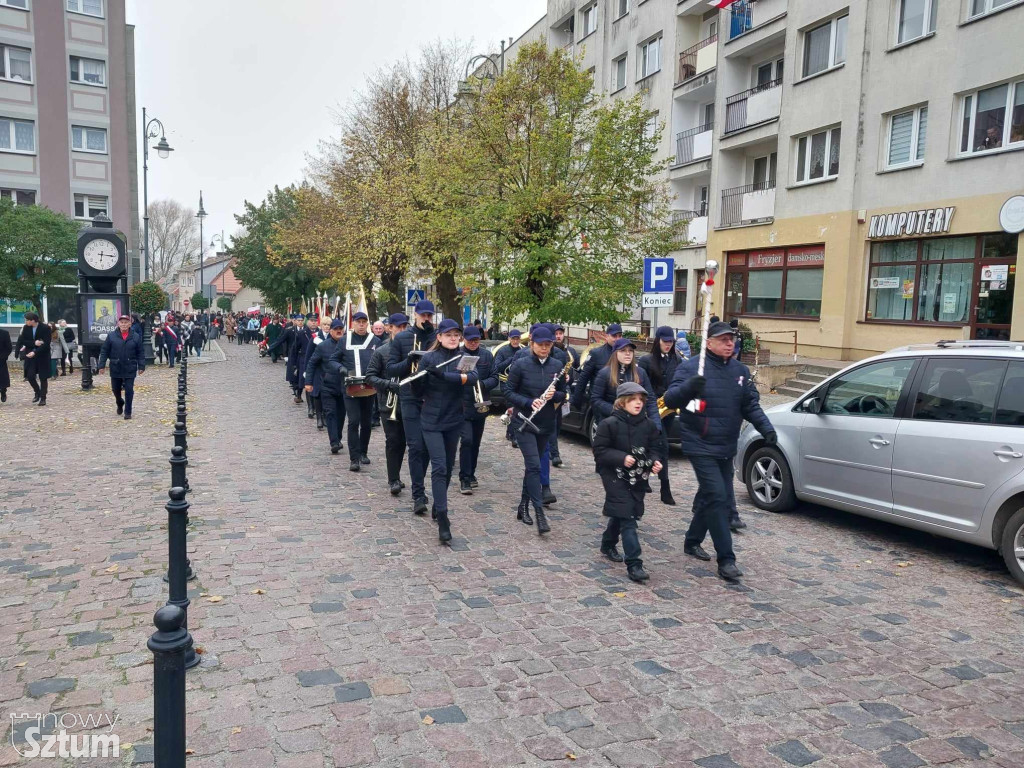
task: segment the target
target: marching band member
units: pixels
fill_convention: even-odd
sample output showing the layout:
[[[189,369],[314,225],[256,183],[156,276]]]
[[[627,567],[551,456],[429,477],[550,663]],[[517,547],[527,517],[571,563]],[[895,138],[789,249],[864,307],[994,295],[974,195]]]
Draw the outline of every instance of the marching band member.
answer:
[[[648,394],[646,406],[647,415],[660,431],[662,427],[656,400],[652,386],[645,370],[636,363],[635,354],[636,346],[629,338],[621,338],[616,340],[613,346],[613,353],[604,367],[597,374],[591,387],[590,402],[592,410],[600,420],[612,415],[618,385],[629,380],[642,385]]]
[[[371,462],[367,454],[371,435],[371,421],[373,389],[365,380],[365,373],[374,350],[379,346],[379,339],[368,331],[368,315],[360,310],[352,316],[351,326],[332,354],[331,359],[332,365],[336,363],[346,371],[344,402],[348,426],[348,434],[350,461],[350,471],[358,472],[361,465],[369,465]]]
[[[502,382],[502,388],[503,394],[505,387],[504,382],[507,378],[511,365],[515,356],[521,348],[521,340],[522,332],[518,329],[511,329],[508,334],[508,344],[500,347],[494,355],[494,366]],[[517,433],[509,424],[506,428],[506,440],[510,441],[514,448],[518,448],[516,440]]]
[[[656,400],[664,395],[682,358],[676,347],[676,334],[670,326],[660,326],[655,333],[654,346],[651,353],[640,358],[638,364],[648,375]],[[662,425],[661,436],[663,443],[660,450],[662,457],[662,469],[659,474],[661,485],[660,496],[663,503],[669,506],[674,506],[675,502],[670,490],[669,471],[669,452],[668,438],[670,430],[676,419],[677,415],[673,410],[662,417]]]
[[[555,324],[553,328],[555,339],[554,350],[560,350],[566,357],[565,362],[571,363],[566,375],[567,391],[571,389],[571,384],[578,367],[578,359],[571,347],[565,340],[565,330],[563,324]],[[556,425],[550,443],[550,454],[551,466],[562,467],[558,440],[562,422],[562,409],[556,409]]]
[[[577,410],[581,410],[587,393],[587,388],[600,369],[604,367],[613,352],[612,347],[616,341],[622,337],[622,329],[620,324],[613,323],[606,327],[606,344],[591,351],[576,380],[572,394],[571,403]]]
[[[400,471],[405,456],[406,442],[399,399],[399,387],[396,379],[390,379],[385,376],[386,365],[394,338],[408,327],[408,317],[402,313],[395,313],[388,318],[385,329],[388,335],[386,341],[374,351],[366,372],[367,382],[376,388],[378,395],[378,409],[380,413],[385,437],[385,450],[389,488],[392,495],[398,495],[405,486],[400,477]],[[389,408],[388,404],[389,399],[393,401]]]
[[[302,378],[303,390],[308,382],[304,378],[307,363],[315,348],[325,337],[319,326],[319,316],[315,313],[309,313],[306,317],[305,337],[306,341],[301,353],[300,368],[299,368]],[[315,405],[313,395],[306,389],[307,417],[311,419],[315,418]]]
[[[286,370],[286,379],[289,383],[293,393],[294,401],[297,405],[302,402],[302,383],[301,356],[300,352],[303,341],[299,338],[303,335],[303,315],[296,313],[291,316],[292,324],[282,335],[280,341],[284,346],[284,353],[287,357]],[[239,328],[240,334],[244,332]]]
[[[305,388],[307,395],[316,398],[321,409],[321,423],[325,421],[330,444],[331,453],[336,455],[341,449],[341,428],[344,416],[343,391],[340,366],[331,366],[332,356],[344,333],[344,321],[336,317],[330,324],[327,338],[317,345],[308,360],[305,371]]]
[[[513,364],[507,382],[506,397],[511,406],[527,416],[536,411],[531,423],[538,429],[537,434],[525,430],[519,434],[519,447],[524,457],[524,474],[521,497],[516,518],[529,526],[533,523],[529,509],[531,502],[537,519],[538,533],[550,532],[550,528],[544,512],[541,478],[541,455],[545,450],[555,423],[554,408],[565,400],[565,384],[558,361],[551,357],[554,336],[547,327],[539,326],[531,333],[531,351],[527,356],[518,358]]]
[[[464,389],[464,418],[459,455],[460,494],[470,494],[479,485],[475,473],[488,411],[477,410],[477,393],[483,399],[479,402],[487,402],[489,393],[497,384],[498,379],[494,364],[494,357],[488,349],[481,347],[481,329],[477,326],[467,326],[464,332],[463,355],[478,357],[476,370],[478,385]]]
[[[424,352],[433,344],[436,334],[433,326],[434,304],[425,299],[414,306],[415,320],[414,327],[397,334],[392,343],[385,371],[387,378],[404,378],[411,374],[419,362],[415,356],[410,356],[411,351]],[[411,388],[407,386],[401,389],[399,397],[408,452],[408,462],[414,514],[421,515],[426,513],[428,506],[424,483],[427,456],[420,424],[420,404]]]
[[[457,448],[463,425],[463,388],[474,386],[478,380],[476,371],[462,373],[444,364],[461,356],[459,345],[462,334],[457,323],[446,317],[438,326],[435,341],[420,363],[420,368],[428,374],[413,382],[412,389],[421,402],[419,419],[431,466],[431,485],[433,497],[432,515],[437,522],[439,539],[443,544],[451,541],[447,494],[454,466]]]

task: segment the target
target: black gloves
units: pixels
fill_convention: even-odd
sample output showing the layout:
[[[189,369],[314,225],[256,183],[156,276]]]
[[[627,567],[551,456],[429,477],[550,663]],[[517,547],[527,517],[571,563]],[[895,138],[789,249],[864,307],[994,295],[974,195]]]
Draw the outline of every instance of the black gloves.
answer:
[[[706,390],[706,377],[699,375],[697,375],[690,380],[690,388],[693,396],[699,398],[703,396]]]
[[[765,443],[769,446],[775,446],[778,441],[777,437],[777,433],[773,430],[764,435]]]

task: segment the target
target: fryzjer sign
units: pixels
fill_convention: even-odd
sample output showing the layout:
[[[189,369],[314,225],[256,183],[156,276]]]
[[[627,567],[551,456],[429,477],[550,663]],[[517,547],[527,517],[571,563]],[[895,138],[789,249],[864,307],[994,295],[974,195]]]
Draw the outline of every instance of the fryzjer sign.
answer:
[[[868,238],[872,239],[892,237],[902,237],[926,234],[937,234],[948,233],[955,210],[954,206],[877,215],[871,216]]]

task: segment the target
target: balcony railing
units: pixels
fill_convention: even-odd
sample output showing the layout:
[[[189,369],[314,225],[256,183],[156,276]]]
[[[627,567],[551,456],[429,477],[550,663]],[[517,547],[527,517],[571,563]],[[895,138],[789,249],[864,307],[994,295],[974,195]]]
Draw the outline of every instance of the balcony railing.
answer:
[[[715,64],[715,57],[709,57],[710,66],[700,66],[698,63],[698,53],[703,49],[717,42],[719,36],[716,33],[703,40],[681,53],[679,57],[679,66],[676,83],[681,83],[695,76],[706,69]]]
[[[737,2],[733,3],[730,10],[729,39],[731,40],[749,30],[753,27],[753,18],[751,4],[745,0],[740,0]]]
[[[675,165],[682,165],[698,159],[702,159],[711,155],[711,137],[710,133],[713,129],[713,121],[706,124],[677,134],[677,139]],[[709,134],[706,136],[699,136],[705,133]]]
[[[707,214],[706,205],[702,205],[702,210],[672,210],[672,223],[686,222],[686,226],[681,228],[681,242],[689,244],[702,244],[707,242]]]
[[[671,211],[671,220],[673,224],[683,221],[689,221],[702,215],[700,212],[693,210],[688,210],[676,209]]]
[[[774,90],[781,87],[782,79],[776,79],[737,94],[727,97],[726,104],[726,115],[725,134],[778,117],[780,109],[780,93]]]
[[[776,182],[774,178],[763,182],[722,190],[721,227],[769,221],[774,218],[775,193]]]

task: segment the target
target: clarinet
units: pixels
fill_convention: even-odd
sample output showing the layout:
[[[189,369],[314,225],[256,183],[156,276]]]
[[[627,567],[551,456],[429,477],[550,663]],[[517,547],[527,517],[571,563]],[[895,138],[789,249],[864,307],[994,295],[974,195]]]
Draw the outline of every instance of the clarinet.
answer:
[[[538,399],[544,400],[539,407],[534,407],[531,413],[527,418],[521,411],[517,415],[523,421],[515,428],[519,431],[522,432],[527,430],[535,434],[539,434],[539,430],[533,423],[533,419],[544,407],[549,401],[547,398],[549,393],[553,394],[556,388],[558,379],[563,375],[562,369],[554,374],[551,382]],[[501,419],[502,423],[506,425],[511,424],[511,408]]]

